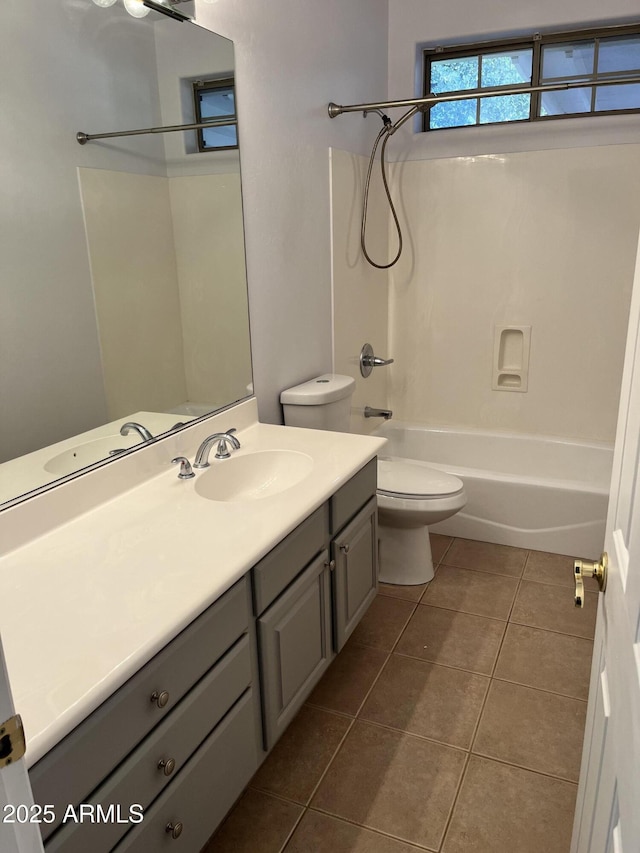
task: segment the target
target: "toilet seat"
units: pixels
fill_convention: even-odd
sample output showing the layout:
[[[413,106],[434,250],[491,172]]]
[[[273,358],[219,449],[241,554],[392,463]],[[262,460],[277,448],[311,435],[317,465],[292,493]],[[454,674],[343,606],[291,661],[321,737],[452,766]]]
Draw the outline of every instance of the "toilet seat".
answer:
[[[406,500],[431,500],[454,496],[462,493],[465,485],[459,478],[440,470],[432,468],[422,462],[391,457],[378,460],[378,495]]]

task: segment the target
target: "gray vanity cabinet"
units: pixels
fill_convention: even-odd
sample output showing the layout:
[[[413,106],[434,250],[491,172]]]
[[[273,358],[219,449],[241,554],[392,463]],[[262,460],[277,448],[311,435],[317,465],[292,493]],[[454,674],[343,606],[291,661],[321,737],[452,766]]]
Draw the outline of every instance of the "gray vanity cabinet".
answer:
[[[377,552],[376,461],[373,460],[288,536],[254,568],[254,603],[256,611],[263,709],[264,747],[269,752],[365,613],[377,591]]]
[[[260,746],[255,631],[252,617],[249,578],[242,578],[29,771],[36,803],[54,805],[56,825],[41,824],[47,853],[109,853],[113,850],[155,851],[179,837],[181,850],[190,853],[199,851],[257,769]],[[135,819],[144,808],[144,820],[139,824]],[[85,820],[77,820],[82,805]],[[103,816],[92,822],[90,814]]]
[[[284,731],[310,691],[327,668],[333,656],[332,639],[330,566],[327,551],[323,551],[304,571],[301,575],[258,619],[258,636],[261,664],[265,745],[268,750]]]
[[[378,558],[377,509],[376,500],[373,496],[357,515],[332,539],[331,546],[332,564],[334,568],[333,577],[334,611],[334,645],[336,652],[340,651],[377,594]]]

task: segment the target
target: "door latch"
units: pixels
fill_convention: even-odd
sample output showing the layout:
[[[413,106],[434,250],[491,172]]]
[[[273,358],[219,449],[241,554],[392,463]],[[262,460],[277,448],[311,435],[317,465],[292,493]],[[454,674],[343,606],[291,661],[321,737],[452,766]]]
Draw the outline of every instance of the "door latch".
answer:
[[[595,577],[598,582],[600,591],[604,592],[606,588],[608,569],[608,554],[603,552],[598,562],[594,562],[585,560],[574,560],[575,593],[574,601],[576,607],[584,607],[584,577]]]
[[[0,725],[0,769],[1,769],[19,760],[25,754],[26,748],[26,744],[24,731],[20,715],[17,714],[12,717]]]

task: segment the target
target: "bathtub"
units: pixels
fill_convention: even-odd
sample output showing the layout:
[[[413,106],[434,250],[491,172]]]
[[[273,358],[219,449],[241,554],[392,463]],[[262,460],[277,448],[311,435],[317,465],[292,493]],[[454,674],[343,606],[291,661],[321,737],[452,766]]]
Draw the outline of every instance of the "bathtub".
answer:
[[[398,422],[386,422],[374,431],[390,441],[383,455],[422,461],[460,477],[464,483],[468,501],[466,507],[453,517],[429,528],[434,532],[495,543],[592,559],[599,557],[603,547],[613,451],[613,443],[588,442],[551,437],[420,425]]]

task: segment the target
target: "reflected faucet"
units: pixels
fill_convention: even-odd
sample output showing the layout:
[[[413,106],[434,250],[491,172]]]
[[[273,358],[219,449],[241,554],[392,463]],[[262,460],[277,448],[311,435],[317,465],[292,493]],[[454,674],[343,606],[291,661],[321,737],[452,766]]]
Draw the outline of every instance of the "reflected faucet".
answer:
[[[391,418],[393,413],[391,410],[377,408],[373,408],[369,406],[365,406],[364,411],[364,418],[381,417],[387,420]]]
[[[215,458],[220,459],[229,458],[231,455],[227,445],[230,444],[236,450],[240,448],[240,442],[234,434],[236,428],[233,428],[223,433],[216,433],[206,438],[200,446],[197,452],[193,466],[195,468],[205,468],[210,466],[208,460],[210,449],[217,440],[218,445]]]
[[[136,431],[144,442],[153,439],[153,436],[147,428],[136,422],[125,422],[120,429],[120,433],[123,437],[127,435],[132,431]]]

